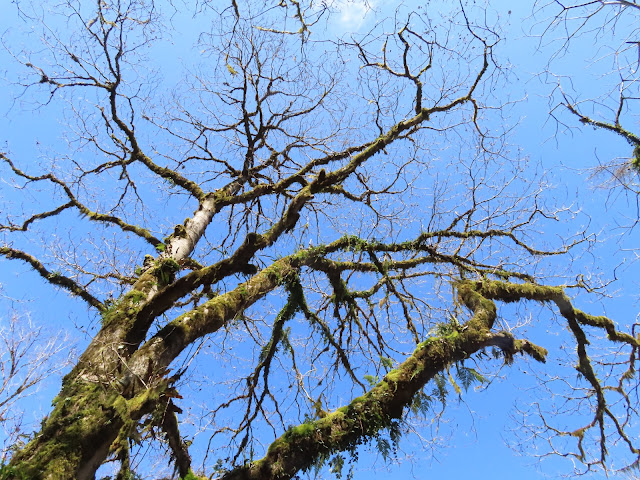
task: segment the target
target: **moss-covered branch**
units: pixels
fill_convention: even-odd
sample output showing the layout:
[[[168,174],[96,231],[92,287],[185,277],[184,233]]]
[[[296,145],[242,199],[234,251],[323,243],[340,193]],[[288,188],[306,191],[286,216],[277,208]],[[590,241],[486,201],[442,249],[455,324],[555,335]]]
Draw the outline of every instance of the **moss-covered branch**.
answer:
[[[567,322],[569,329],[572,333],[576,344],[577,363],[575,368],[590,386],[593,400],[593,414],[587,424],[572,431],[563,432],[555,431],[560,435],[571,436],[577,439],[577,448],[579,453],[575,454],[577,459],[584,462],[587,456],[584,444],[588,430],[596,429],[600,453],[595,463],[604,465],[608,455],[608,442],[606,420],[608,419],[614,424],[618,434],[628,446],[630,452],[640,458],[640,451],[621,426],[610,406],[605,393],[607,388],[599,378],[587,350],[590,343],[583,326],[593,327],[605,331],[609,340],[628,345],[632,351],[628,369],[621,375],[618,386],[615,390],[620,393],[626,405],[632,408],[630,400],[622,388],[622,383],[635,373],[635,355],[640,345],[640,340],[632,335],[618,331],[613,321],[603,316],[593,316],[575,308],[562,287],[554,287],[532,284],[516,284],[507,282],[483,280],[485,281],[464,281],[459,283],[458,290],[466,293],[466,298],[473,302],[482,303],[482,298],[510,302],[525,300],[553,303]],[[519,349],[528,353],[537,359],[546,355],[546,351],[527,342],[520,341],[515,343]]]
[[[43,218],[50,217],[68,208],[75,207],[85,217],[93,221],[106,223],[118,226],[122,231],[133,233],[146,241],[154,247],[162,242],[145,229],[139,226],[130,224],[118,217],[97,212],[91,210],[78,200],[67,183],[61,180],[51,173],[39,176],[30,175],[15,166],[15,164],[7,157],[0,152],[0,159],[6,162],[16,175],[31,182],[40,181],[48,181],[61,187],[70,202],[55,210],[33,216],[24,223],[23,228],[25,229],[33,220]]]
[[[201,201],[205,198],[206,194],[198,184],[180,174],[174,169],[169,168],[158,165],[145,155],[141,153],[135,157],[151,171],[165,180],[182,188],[193,195],[197,199]]]
[[[74,206],[73,202],[69,202],[52,210],[35,214],[30,217],[23,222],[22,225],[0,225],[0,231],[4,230],[11,231],[27,231],[30,224],[36,221],[55,216],[67,209]]]
[[[166,440],[172,452],[172,457],[177,471],[181,477],[187,476],[191,469],[191,459],[187,447],[180,434],[179,426],[175,411],[176,407],[169,403],[164,414],[161,427],[166,436]]]
[[[569,111],[578,117],[579,121],[582,123],[613,132],[625,139],[633,148],[630,164],[635,171],[640,173],[640,137],[622,127],[618,122],[618,117],[615,124],[596,120],[579,112],[577,108],[565,97],[565,104]],[[619,108],[622,109],[622,103]]]
[[[636,348],[640,347],[640,341],[631,335],[617,330],[613,321],[607,317],[590,315],[574,307],[571,300],[565,292],[563,287],[557,286],[548,286],[531,283],[516,283],[501,281],[485,280],[481,281],[465,281],[459,282],[459,288],[470,289],[489,299],[497,300],[510,303],[525,300],[554,303],[562,316],[569,320],[574,319],[580,324],[595,327],[606,331],[609,339],[618,342],[625,343]]]
[[[421,390],[426,383],[453,363],[467,358],[474,353],[490,345],[508,349],[509,354],[515,353],[513,337],[506,333],[491,334],[479,327],[482,322],[474,321],[469,328],[457,330],[446,336],[430,338],[419,345],[412,355],[364,395],[354,399],[347,405],[315,421],[310,421],[289,429],[271,444],[263,458],[232,470],[224,476],[223,480],[281,480],[293,478],[298,472],[307,470],[319,460],[333,453],[350,449],[366,441],[401,417],[405,408],[410,405],[415,394]]]
[[[218,330],[227,322],[237,317],[247,308],[281,285],[285,278],[295,273],[300,263],[296,255],[280,259],[231,291],[215,297],[177,318],[169,323],[143,345],[132,357],[130,365],[131,371],[144,375],[148,367],[148,362],[152,362],[154,370],[169,366],[172,361],[186,348],[199,338]]]
[[[70,278],[58,272],[51,272],[35,257],[23,251],[6,246],[0,248],[0,255],[4,255],[7,259],[16,259],[21,260],[27,263],[43,278],[50,283],[63,288],[73,294],[81,298],[93,307],[97,309],[102,312],[106,307],[100,301],[88,292],[76,282]]]

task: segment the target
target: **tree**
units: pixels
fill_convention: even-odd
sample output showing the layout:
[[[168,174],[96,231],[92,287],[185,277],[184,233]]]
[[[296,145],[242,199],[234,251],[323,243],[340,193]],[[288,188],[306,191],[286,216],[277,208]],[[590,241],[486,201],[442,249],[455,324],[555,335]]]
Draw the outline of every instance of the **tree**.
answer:
[[[66,151],[46,156],[42,166],[8,149],[0,158],[17,191],[37,198],[22,209],[6,204],[1,253],[9,261],[26,263],[47,282],[84,302],[99,321],[89,344],[65,379],[42,428],[2,467],[2,478],[93,478],[101,465],[114,459],[119,465],[118,479],[134,478],[131,449],[153,440],[163,442],[180,478],[195,478],[188,441],[181,432],[181,404],[198,379],[189,377],[208,349],[215,354],[216,366],[208,368],[207,416],[215,427],[206,451],[222,478],[288,478],[326,461],[339,473],[345,460],[341,452],[356,454],[358,445],[374,440],[383,454],[391,452],[409,414],[433,414],[432,406],[486,378],[479,370],[513,363],[522,354],[544,364],[549,351],[531,340],[529,329],[509,327],[506,317],[519,316],[531,305],[542,305],[564,328],[578,379],[566,378],[567,398],[581,424],[557,422],[540,409],[541,427],[554,452],[573,457],[589,470],[607,466],[611,456],[636,466],[640,453],[634,437],[637,339],[606,318],[576,309],[568,292],[598,290],[579,272],[560,278],[545,275],[594,243],[587,229],[550,242],[541,235],[556,222],[571,222],[572,213],[545,196],[545,184],[533,182],[527,165],[513,158],[500,125],[502,104],[495,94],[506,82],[496,58],[499,35],[480,10],[461,4],[444,13],[400,11],[364,34],[341,39],[326,24],[334,8],[297,2],[215,5],[197,1],[197,15],[183,31],[179,9],[170,2],[101,0],[91,5],[65,0],[41,19],[43,49],[9,49],[24,71],[20,100],[38,101],[37,110],[62,105],[68,127]],[[198,37],[201,64],[184,68],[190,74],[168,90],[174,72],[152,61],[170,62],[169,26],[179,35],[207,27]],[[48,233],[59,229],[72,231],[68,246]],[[32,22],[34,15],[20,2],[18,15]]]

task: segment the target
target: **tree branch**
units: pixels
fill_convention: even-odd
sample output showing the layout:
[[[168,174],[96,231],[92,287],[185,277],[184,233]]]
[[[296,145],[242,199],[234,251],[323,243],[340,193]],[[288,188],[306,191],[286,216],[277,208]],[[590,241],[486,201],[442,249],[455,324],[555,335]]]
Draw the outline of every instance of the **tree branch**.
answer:
[[[33,256],[23,251],[6,246],[0,247],[0,254],[9,259],[19,259],[29,264],[43,278],[50,283],[61,287],[84,300],[91,306],[102,312],[105,308],[104,304],[94,297],[72,279],[63,275],[58,272],[51,272],[45,268],[41,262]]]

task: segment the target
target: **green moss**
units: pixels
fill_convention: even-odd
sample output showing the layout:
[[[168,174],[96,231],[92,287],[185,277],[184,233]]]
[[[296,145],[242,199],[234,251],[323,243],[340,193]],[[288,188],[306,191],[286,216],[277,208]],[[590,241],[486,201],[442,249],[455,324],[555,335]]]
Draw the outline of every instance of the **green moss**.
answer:
[[[162,258],[156,262],[156,264],[152,272],[157,279],[160,286],[165,286],[173,282],[175,278],[175,274],[181,269],[180,265],[172,258]]]
[[[96,438],[101,431],[101,427],[104,423],[105,412],[103,408],[105,397],[104,389],[96,384],[83,382],[67,383],[64,386],[53,411],[44,423],[40,435],[30,442],[25,447],[12,461],[12,466],[25,473],[28,478],[39,478],[44,474],[49,478],[73,478],[84,446],[79,443],[89,438]]]
[[[636,145],[633,151],[633,153],[631,161],[631,165],[634,170],[638,173],[640,174],[640,145]]]
[[[417,376],[421,374],[424,370],[424,366],[425,365],[421,364],[411,373],[411,377],[410,380],[412,380]]]
[[[295,426],[288,430],[288,435],[285,435],[290,437],[303,436],[309,435],[315,431],[315,426],[313,422],[309,423],[303,423],[299,425]]]
[[[421,342],[417,345],[418,350],[419,349],[423,349],[427,347],[434,342],[438,340],[434,337],[430,337]]]
[[[345,407],[341,407],[341,408],[335,411],[330,413],[332,423],[333,422],[339,422],[344,419],[347,412],[347,410]]]
[[[121,418],[129,418],[129,408],[126,399],[119,394],[112,403],[112,406]]]
[[[355,235],[345,235],[341,240],[346,243],[347,249],[353,250],[355,252],[365,251],[368,247],[368,242],[362,239]]]
[[[390,371],[386,374],[385,379],[388,382],[392,382],[396,383],[400,381],[403,377],[405,372],[401,369],[395,369]]]
[[[139,304],[147,297],[141,290],[132,290],[122,297],[118,302],[111,305],[101,313],[102,321],[102,325],[106,326],[113,321],[124,322],[129,322],[137,313],[139,309]]]
[[[133,304],[137,304],[144,299],[145,299],[145,295],[142,291],[133,290],[127,294],[128,298],[130,298],[130,299]]]
[[[275,283],[279,285],[283,284],[285,279],[284,277],[282,265],[281,265],[276,262],[263,271],[268,277],[270,279]]]
[[[223,188],[218,190],[213,193],[213,197],[214,197],[216,203],[221,202],[227,201],[231,200],[231,196],[227,193],[226,189]],[[208,196],[211,195],[210,193]]]
[[[208,477],[200,476],[194,474],[192,470],[189,470],[189,471],[186,476],[181,479],[182,480],[208,480]]]
[[[4,465],[0,465],[0,480],[31,480],[30,472],[25,472],[22,468],[2,464]]]
[[[506,302],[515,302],[524,299],[543,301],[552,301],[556,296],[563,295],[564,291],[562,287],[544,286],[538,285],[531,283],[516,283],[501,281],[493,281],[485,280],[481,282],[465,282],[467,286],[475,285],[474,290],[480,293],[485,297]]]

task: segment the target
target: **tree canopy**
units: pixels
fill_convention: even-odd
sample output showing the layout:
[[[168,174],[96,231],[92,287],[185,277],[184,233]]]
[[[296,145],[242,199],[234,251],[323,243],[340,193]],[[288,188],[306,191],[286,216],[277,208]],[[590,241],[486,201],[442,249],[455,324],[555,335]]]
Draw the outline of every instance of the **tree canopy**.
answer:
[[[640,465],[636,360],[640,341],[631,304],[621,318],[610,317],[603,306],[619,284],[620,263],[637,259],[636,229],[640,139],[635,131],[639,64],[635,1],[531,4],[527,36],[536,37],[543,66],[536,74],[557,139],[586,125],[629,144],[623,158],[569,159],[601,176],[612,195],[632,202],[627,218],[590,219],[580,202],[557,194],[550,176],[571,174],[535,160],[515,142],[522,87],[505,46],[514,34],[506,7],[469,3],[384,6],[356,3],[122,0],[58,0],[49,2],[17,1],[8,9],[16,24],[2,35],[11,103],[8,116],[27,118],[21,138],[7,138],[0,156],[0,255],[7,268],[27,266],[20,289],[34,288],[45,303],[56,290],[68,293],[59,307],[75,314],[55,323],[55,329],[86,334],[48,413],[33,433],[15,431],[0,468],[1,479],[183,478],[286,479],[326,467],[337,477],[351,472],[364,445],[390,460],[403,437],[424,435],[446,415],[446,406],[473,388],[489,388],[524,364],[535,394],[524,403],[518,426],[521,444],[567,459],[576,473],[633,469]],[[584,39],[604,45],[592,67],[610,76],[581,90],[579,73],[566,74],[563,62]],[[58,371],[55,343],[39,347],[43,368],[33,379]],[[343,20],[356,9],[370,10],[367,22],[346,24]],[[6,381],[1,393],[14,401],[27,390]],[[598,230],[604,220],[624,233],[619,239]],[[25,352],[22,342],[6,341],[7,352]],[[3,368],[7,380],[21,376]]]

